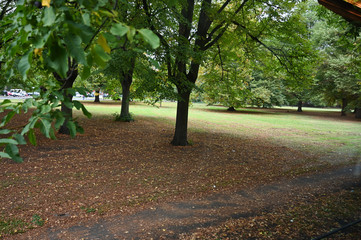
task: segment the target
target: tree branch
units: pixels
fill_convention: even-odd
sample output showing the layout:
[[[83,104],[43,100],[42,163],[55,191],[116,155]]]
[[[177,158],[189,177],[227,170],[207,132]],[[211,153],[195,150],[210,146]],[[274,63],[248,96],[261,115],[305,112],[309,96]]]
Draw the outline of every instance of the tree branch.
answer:
[[[109,17],[106,17],[102,23],[92,37],[89,42],[84,49],[85,52],[89,47],[90,47],[92,42],[97,35],[98,35],[101,30],[109,20]],[[118,0],[116,0],[114,4],[113,9],[114,10],[116,9],[118,4]]]
[[[149,25],[151,30],[157,35],[160,40],[161,44],[165,47],[166,60],[168,75],[169,77],[173,77],[171,63],[170,47],[166,40],[164,38],[157,30],[154,25],[151,21],[152,16],[149,9],[149,4],[148,6],[147,0],[142,0],[144,9],[147,17],[147,21]]]
[[[280,55],[275,52],[272,48],[268,46],[264,43],[257,37],[253,36],[252,34],[248,32],[246,27],[242,25],[235,21],[232,22],[239,27],[244,28],[242,29],[246,30],[246,33],[250,38],[264,47],[274,55],[282,66],[284,66],[287,72],[292,74],[292,73],[286,63],[284,63],[280,57]]]
[[[229,27],[230,23],[228,23],[225,25],[224,26],[225,21],[222,21],[221,23],[214,28],[207,39],[208,42],[209,43],[204,46],[203,50],[206,50],[213,46],[215,43],[219,41],[219,40],[223,35],[227,29]],[[232,17],[236,16],[244,7],[245,5],[249,0],[243,0],[243,2],[242,3],[232,15]],[[220,28],[221,30],[221,32],[212,40],[211,40],[214,33],[219,30]]]

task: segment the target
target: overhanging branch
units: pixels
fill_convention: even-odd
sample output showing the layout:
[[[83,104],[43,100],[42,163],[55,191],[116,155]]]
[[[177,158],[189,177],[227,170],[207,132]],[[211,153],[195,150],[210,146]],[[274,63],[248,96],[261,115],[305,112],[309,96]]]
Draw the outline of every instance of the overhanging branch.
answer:
[[[213,29],[209,35],[207,39],[208,42],[209,43],[204,46],[203,50],[206,50],[213,46],[216,42],[218,42],[230,25],[231,22],[230,22],[225,25],[225,21],[223,21]],[[238,14],[244,7],[245,5],[249,0],[244,0],[242,3],[236,10],[232,15],[232,18]],[[221,29],[220,33],[212,40],[211,40],[213,36],[214,33],[219,30],[220,29]]]
[[[268,46],[264,43],[257,37],[248,32],[246,27],[235,21],[232,22],[239,27],[243,28],[248,36],[253,40],[258,43],[264,47],[269,51],[275,56],[282,66],[284,66],[287,72],[291,73],[291,72],[288,67],[287,64],[284,63],[280,57],[272,48]]]

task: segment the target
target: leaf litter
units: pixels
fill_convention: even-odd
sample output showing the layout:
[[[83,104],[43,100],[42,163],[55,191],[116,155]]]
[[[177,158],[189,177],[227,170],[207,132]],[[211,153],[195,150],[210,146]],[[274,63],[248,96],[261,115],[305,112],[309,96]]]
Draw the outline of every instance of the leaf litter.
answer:
[[[115,122],[109,117],[97,117],[90,119],[79,117],[80,124],[87,131],[74,139],[58,134],[57,139],[51,141],[38,134],[38,146],[27,145],[20,148],[25,163],[17,164],[5,159],[0,161],[0,193],[2,205],[0,211],[0,221],[19,219],[28,223],[12,233],[1,232],[0,237],[10,238],[14,233],[29,232],[42,232],[46,227],[58,228],[70,226],[91,219],[95,221],[120,214],[127,215],[168,202],[197,199],[217,193],[229,193],[278,181],[283,181],[300,176],[335,168],[325,161],[317,161],[318,155],[277,145],[266,140],[240,138],[214,133],[190,132],[189,137],[194,144],[186,147],[174,147],[169,143],[173,132],[173,127],[149,118],[140,118],[135,122],[127,123]],[[275,239],[296,232],[290,225],[297,226],[295,219],[288,221],[290,212],[294,214],[300,209],[306,208],[309,200],[295,203],[291,201],[288,207],[276,209],[274,213],[265,213],[260,216],[232,220],[217,228],[210,228],[187,237],[195,239],[217,235],[217,238],[234,239],[234,235],[260,239]],[[317,209],[321,207],[315,197],[311,198]],[[41,220],[41,224],[32,224],[34,217]],[[24,120],[18,117],[14,125]]]

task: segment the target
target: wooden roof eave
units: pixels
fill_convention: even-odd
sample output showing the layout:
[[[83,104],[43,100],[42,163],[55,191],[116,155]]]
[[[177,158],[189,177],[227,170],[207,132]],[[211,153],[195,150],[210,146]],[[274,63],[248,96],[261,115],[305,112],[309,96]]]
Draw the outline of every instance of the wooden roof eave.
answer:
[[[357,24],[357,25],[361,25],[361,8],[358,6],[361,6],[360,3],[358,3],[352,4],[343,0],[318,0],[319,4],[320,4],[331,10],[337,14],[341,15],[343,17],[349,21],[350,21]]]

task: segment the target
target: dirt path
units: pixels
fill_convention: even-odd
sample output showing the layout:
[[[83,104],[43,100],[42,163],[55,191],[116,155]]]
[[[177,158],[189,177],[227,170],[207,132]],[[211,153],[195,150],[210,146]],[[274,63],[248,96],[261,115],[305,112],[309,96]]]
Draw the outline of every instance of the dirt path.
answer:
[[[80,223],[66,229],[56,229],[48,228],[45,233],[39,233],[34,236],[32,231],[16,236],[16,239],[49,239],[53,240],[60,239],[179,239],[183,233],[191,233],[200,228],[219,225],[232,218],[240,218],[256,216],[265,212],[270,212],[276,207],[286,205],[290,202],[307,199],[308,197],[326,194],[330,191],[335,191],[341,189],[346,189],[361,184],[360,171],[359,166],[341,168],[331,172],[314,174],[314,175],[296,178],[287,182],[279,182],[247,189],[233,193],[226,193],[214,195],[201,199],[163,204],[144,210],[132,215],[117,216],[95,222]]]

